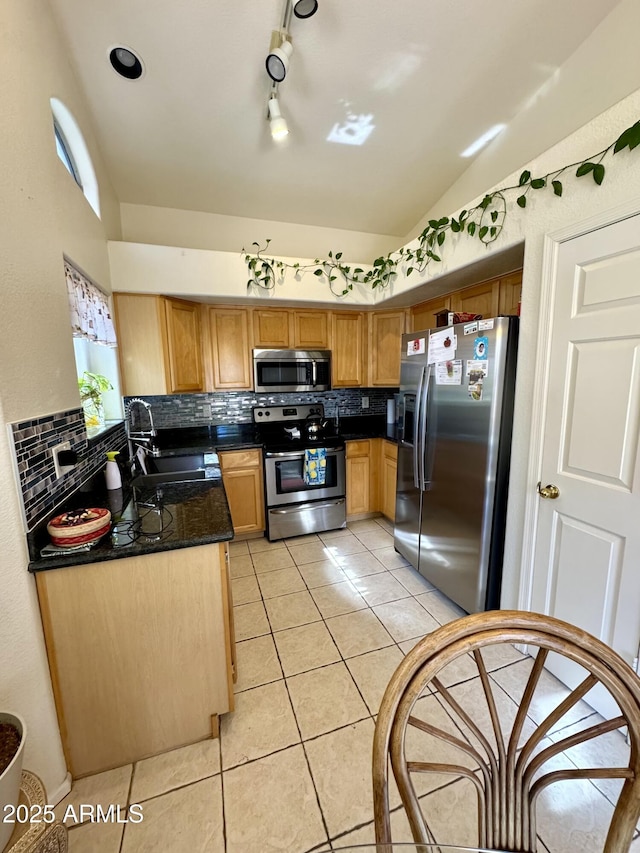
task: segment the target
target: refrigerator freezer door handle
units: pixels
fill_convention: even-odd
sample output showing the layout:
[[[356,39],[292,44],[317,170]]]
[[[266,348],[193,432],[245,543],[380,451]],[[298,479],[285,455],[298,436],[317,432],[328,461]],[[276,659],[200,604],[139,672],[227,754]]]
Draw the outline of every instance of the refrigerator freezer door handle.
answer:
[[[419,463],[419,488],[422,492],[428,489],[426,481],[426,465],[427,443],[426,439],[427,435],[427,423],[430,383],[433,365],[429,364],[426,369],[426,379],[421,383],[420,392],[420,413],[416,420],[419,425],[420,438]],[[422,377],[424,380],[424,368]]]
[[[421,432],[420,428],[422,407],[422,395],[425,373],[425,367],[422,367],[415,400],[414,421],[413,450],[413,463],[414,485],[416,489],[421,489],[420,471],[419,462],[422,458],[423,452],[423,448],[420,440],[421,436]]]

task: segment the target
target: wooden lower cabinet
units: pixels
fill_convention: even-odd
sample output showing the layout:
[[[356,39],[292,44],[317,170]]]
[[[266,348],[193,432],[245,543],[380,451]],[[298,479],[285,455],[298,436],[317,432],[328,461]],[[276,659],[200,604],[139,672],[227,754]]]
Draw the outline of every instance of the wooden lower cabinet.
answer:
[[[241,451],[224,451],[219,454],[223,482],[231,514],[234,531],[237,535],[264,531],[265,527],[262,456],[261,450],[243,450]]]
[[[234,656],[226,544],[218,543],[50,570],[35,574],[59,724],[67,763],[74,778],[103,771],[217,735],[218,715],[233,709],[232,663]]]
[[[347,517],[376,511],[375,483],[373,482],[374,468],[372,461],[372,443],[377,440],[346,441],[346,487]]]
[[[380,466],[380,512],[391,520],[395,519],[396,496],[397,462],[398,450],[397,445],[389,441],[383,440],[381,443]]]

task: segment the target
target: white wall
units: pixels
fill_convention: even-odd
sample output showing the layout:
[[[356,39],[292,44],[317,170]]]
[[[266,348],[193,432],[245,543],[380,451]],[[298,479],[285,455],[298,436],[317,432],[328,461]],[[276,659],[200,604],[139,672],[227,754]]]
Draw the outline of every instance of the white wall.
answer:
[[[633,92],[640,87],[640,52],[637,45],[637,36],[640,31],[640,3],[636,0],[622,0],[534,97],[509,124],[508,128],[480,153],[458,181],[454,183],[408,234],[403,242],[407,242],[421,232],[430,218],[441,215],[440,211],[462,209],[469,199],[481,194],[487,185],[504,184],[505,177],[522,163],[534,158]]]
[[[89,113],[67,59],[67,53],[43,0],[3,0],[0,33],[0,162],[0,301],[0,469],[3,475],[0,502],[0,707],[14,709],[27,719],[28,733],[24,765],[41,777],[51,798],[63,794],[66,777],[33,577],[27,573],[28,560],[6,423],[80,406],[63,267],[63,252],[105,289],[111,290],[106,238],[120,238],[118,204],[108,182],[92,131]],[[99,179],[102,219],[101,223],[56,154],[49,98],[58,97],[71,110],[83,133]]]
[[[201,212],[122,203],[121,207],[122,239],[128,242],[152,244],[238,253],[244,248],[249,249],[253,241],[263,242],[270,238],[270,252],[279,255],[302,257],[320,257],[330,250],[343,252],[343,259],[370,260],[395,249],[400,241],[398,237],[289,223],[237,217]]]

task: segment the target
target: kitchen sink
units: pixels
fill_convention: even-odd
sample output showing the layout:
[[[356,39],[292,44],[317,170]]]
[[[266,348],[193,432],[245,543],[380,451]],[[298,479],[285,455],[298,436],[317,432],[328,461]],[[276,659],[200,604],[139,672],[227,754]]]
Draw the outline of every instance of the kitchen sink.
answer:
[[[147,488],[168,483],[172,483],[206,479],[206,472],[203,468],[198,470],[178,471],[144,474],[136,476],[131,482],[131,486],[135,488]]]

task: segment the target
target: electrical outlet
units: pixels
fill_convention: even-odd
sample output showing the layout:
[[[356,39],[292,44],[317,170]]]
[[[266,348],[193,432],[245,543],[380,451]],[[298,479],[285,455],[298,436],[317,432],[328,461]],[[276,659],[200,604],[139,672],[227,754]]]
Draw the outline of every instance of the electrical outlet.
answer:
[[[369,397],[364,395],[361,399],[361,405],[362,409],[368,409],[369,407]]]
[[[75,467],[74,465],[60,465],[58,458],[58,453],[63,450],[70,450],[71,446],[70,441],[65,441],[53,447],[51,452],[53,457],[56,478],[60,478]]]

